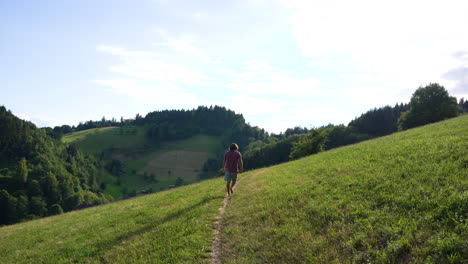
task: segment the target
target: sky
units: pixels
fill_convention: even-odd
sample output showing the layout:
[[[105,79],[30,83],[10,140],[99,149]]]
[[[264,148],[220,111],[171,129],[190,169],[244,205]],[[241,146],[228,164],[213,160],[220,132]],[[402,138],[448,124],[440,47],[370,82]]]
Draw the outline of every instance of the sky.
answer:
[[[39,126],[75,125],[88,120],[131,118],[137,114],[144,115],[152,111],[170,109],[192,109],[198,106],[221,105],[243,115],[247,122],[275,134],[296,126],[311,128],[329,124],[346,124],[371,108],[409,102],[412,94],[418,87],[433,83],[443,84],[451,96],[468,98],[468,1],[456,0],[431,1],[407,0],[378,1],[372,0],[339,1],[253,0],[219,1],[143,0],[1,0],[0,8],[0,103],[19,117],[31,121]]]

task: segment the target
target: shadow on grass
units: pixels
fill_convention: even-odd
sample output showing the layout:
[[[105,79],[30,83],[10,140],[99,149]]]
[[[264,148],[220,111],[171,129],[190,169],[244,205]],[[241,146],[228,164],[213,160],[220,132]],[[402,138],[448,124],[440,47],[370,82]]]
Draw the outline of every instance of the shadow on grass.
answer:
[[[123,241],[133,240],[132,239],[157,227],[158,226],[176,219],[199,207],[204,205],[213,200],[224,199],[224,196],[217,195],[219,196],[207,196],[195,204],[192,205],[174,212],[159,220],[152,221],[149,223],[137,229],[118,236],[114,239],[110,241],[105,241],[98,243],[93,246],[95,250],[87,257],[95,257],[99,256],[102,252],[106,252]],[[105,261],[102,258],[101,261]]]

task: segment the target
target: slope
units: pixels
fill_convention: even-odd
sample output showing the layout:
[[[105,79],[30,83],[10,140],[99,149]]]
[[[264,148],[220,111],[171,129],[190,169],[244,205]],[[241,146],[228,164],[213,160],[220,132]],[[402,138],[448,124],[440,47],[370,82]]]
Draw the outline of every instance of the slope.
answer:
[[[467,258],[467,237],[468,137],[468,115],[458,118],[351,146],[341,148],[258,171],[252,171],[242,175],[243,179],[227,207],[222,220],[221,243],[221,262],[226,263],[403,263],[415,262],[438,263],[463,263]],[[33,260],[38,263],[207,263],[213,239],[213,226],[224,196],[223,180],[214,179],[168,191],[65,214],[0,228],[0,263],[29,263]]]
[[[143,189],[157,191],[166,189],[172,185],[188,184],[212,177],[217,173],[213,171],[203,172],[203,165],[209,159],[220,155],[221,141],[219,137],[199,134],[183,140],[174,140],[155,143],[145,138],[145,128],[134,126],[123,127],[90,129],[65,135],[62,141],[78,144],[80,150],[87,154],[92,154],[100,159],[106,170],[101,170],[101,176],[103,191],[117,199]]]
[[[223,263],[436,263],[462,263],[468,259],[468,129],[468,114],[458,118],[354,145],[333,150],[296,161],[272,167],[255,177],[246,178],[239,187],[225,213],[225,227],[222,232],[223,252],[221,259]]]
[[[0,228],[0,247],[2,251],[0,255],[0,263],[201,263],[209,257],[212,235],[212,225],[216,215],[218,207],[223,198],[223,192],[221,180],[217,179],[203,182],[137,198],[126,200],[51,217],[36,220]]]

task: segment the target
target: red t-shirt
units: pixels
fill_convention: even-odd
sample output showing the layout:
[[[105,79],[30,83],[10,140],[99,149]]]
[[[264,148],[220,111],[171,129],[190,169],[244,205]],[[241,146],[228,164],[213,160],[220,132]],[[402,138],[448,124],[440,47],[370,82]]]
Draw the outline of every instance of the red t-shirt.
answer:
[[[232,150],[225,152],[224,157],[225,162],[226,160],[226,171],[231,172],[239,172],[238,163],[239,161],[242,157],[241,153],[239,151],[235,150],[231,151]]]

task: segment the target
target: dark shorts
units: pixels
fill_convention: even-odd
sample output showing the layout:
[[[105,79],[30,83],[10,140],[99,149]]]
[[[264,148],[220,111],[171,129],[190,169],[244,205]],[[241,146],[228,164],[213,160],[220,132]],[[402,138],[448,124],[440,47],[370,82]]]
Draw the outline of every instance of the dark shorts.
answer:
[[[237,174],[239,173],[235,172],[230,172],[226,171],[225,173],[224,180],[227,182],[233,181],[237,181]]]

